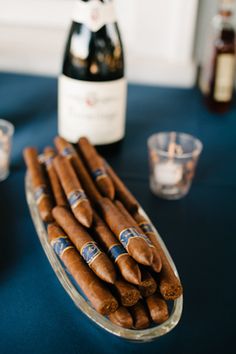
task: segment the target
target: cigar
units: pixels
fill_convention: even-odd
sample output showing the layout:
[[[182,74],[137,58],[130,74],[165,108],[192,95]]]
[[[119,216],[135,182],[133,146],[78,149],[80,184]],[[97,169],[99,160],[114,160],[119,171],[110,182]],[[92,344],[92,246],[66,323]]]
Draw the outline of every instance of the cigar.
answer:
[[[155,323],[160,324],[166,321],[169,317],[168,309],[166,301],[157,294],[155,294],[145,299],[152,319]]]
[[[148,312],[142,301],[140,300],[139,302],[130,308],[133,320],[133,327],[136,329],[144,329],[149,327],[150,325],[150,320]]]
[[[94,203],[102,197],[95,185],[87,170],[78,154],[72,145],[66,141],[66,140],[61,137],[57,136],[54,140],[55,145],[60,155],[61,155],[67,158],[71,163],[83,187],[86,192],[86,194],[89,198],[91,202],[92,200]]]
[[[115,193],[119,200],[123,201],[122,202],[125,206],[130,212],[134,212],[138,210],[139,206],[138,202],[118,176],[107,162],[104,162],[105,168],[108,175],[111,179],[115,187]]]
[[[120,201],[117,200],[114,202],[115,204],[124,216],[129,223],[131,225],[137,229],[140,233],[143,233],[143,231],[139,226],[135,220],[130,214],[124,206]],[[156,248],[153,245],[148,237],[144,234],[146,236],[146,240],[148,244],[152,247],[153,259],[151,267],[156,272],[160,272],[162,266],[162,262],[158,252]]]
[[[101,250],[96,243],[88,233],[84,227],[78,223],[71,212],[67,209],[63,207],[55,207],[53,210],[53,215],[55,219],[61,228],[66,232],[73,243],[78,250],[85,261],[98,277],[105,281],[109,283],[115,283],[116,277],[116,272],[113,264],[106,254],[103,252]]]
[[[92,305],[97,311],[103,315],[108,315],[113,312],[119,307],[117,301],[111,293],[106,287],[96,276],[85,263],[80,256],[77,251],[63,231],[58,225],[54,224],[50,224],[48,227],[48,232],[49,240],[53,248],[56,253],[60,258],[68,270]]]
[[[101,192],[103,196],[107,197],[113,200],[115,195],[115,189],[113,183],[111,179],[106,172],[103,161],[99,155],[98,154],[95,148],[94,148],[86,137],[81,137],[78,142],[78,146],[88,167],[93,178],[97,186]]]
[[[141,283],[138,287],[140,292],[143,297],[147,297],[155,293],[157,289],[157,284],[155,280],[149,272],[143,269],[142,270],[142,279]]]
[[[117,266],[121,274],[125,280],[133,284],[138,285],[141,281],[141,273],[138,265],[133,259],[126,251],[123,246],[122,246],[102,219],[98,215],[94,210],[93,212],[94,217],[93,222],[93,228],[96,234],[96,238],[104,249],[106,250],[110,257]]]
[[[119,299],[122,306],[129,307],[134,305],[138,302],[141,297],[141,295],[138,289],[133,285],[121,279],[115,282],[113,286],[115,293]]]
[[[152,226],[143,216],[138,213],[134,213],[134,217],[137,222],[142,229],[150,239],[158,251],[162,261],[162,269],[159,276],[160,282],[160,291],[165,300],[174,300],[183,294],[183,289],[180,281],[175,274],[164,252],[160,243],[157,239],[155,231]]]
[[[128,328],[128,329],[133,327],[133,320],[131,315],[127,309],[127,308],[121,306],[114,312],[108,315],[108,317],[110,320],[112,322],[117,325],[121,327]]]
[[[56,155],[54,149],[50,147],[46,147],[44,150],[44,164],[45,164],[49,179],[53,193],[53,195],[55,199],[56,205],[61,206],[67,206],[67,200],[60,182],[54,167],[53,164],[53,159],[54,159]]]
[[[39,210],[40,215],[43,221],[48,222],[53,222],[52,212],[53,204],[49,194],[49,190],[48,188],[47,181],[43,172],[42,166],[40,164],[38,160],[38,156],[37,149],[32,147],[27,147],[29,148],[25,148],[23,153],[25,162],[29,171],[30,176],[34,193],[34,197]]]
[[[89,201],[86,196],[76,175],[73,168],[67,159],[58,155],[54,160],[53,163],[55,167],[57,174],[58,175],[64,191],[66,195],[72,211],[75,216],[80,223],[86,227],[90,227],[92,223],[92,209]]]
[[[98,201],[98,205],[100,208],[104,218],[106,222],[112,231],[116,236],[123,246],[132,257],[139,263],[145,265],[152,265],[153,256],[151,247],[147,244],[145,236],[143,239],[143,235],[138,232],[138,230],[128,223],[122,214],[116,206],[107,198],[103,198]]]

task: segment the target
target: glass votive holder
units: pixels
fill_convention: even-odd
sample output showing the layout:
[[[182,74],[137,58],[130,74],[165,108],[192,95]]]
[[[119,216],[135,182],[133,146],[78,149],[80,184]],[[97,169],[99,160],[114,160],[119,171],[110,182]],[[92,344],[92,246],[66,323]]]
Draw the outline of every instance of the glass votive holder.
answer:
[[[0,119],[0,181],[2,181],[6,179],[9,174],[9,166],[11,149],[11,145],[12,137],[14,133],[14,126],[9,122],[5,120]]]
[[[148,143],[150,170],[150,190],[156,195],[162,198],[172,200],[181,198],[187,194],[190,188],[194,176],[197,163],[199,157],[203,146],[200,140],[190,135],[184,133],[170,132],[160,132],[149,137]]]

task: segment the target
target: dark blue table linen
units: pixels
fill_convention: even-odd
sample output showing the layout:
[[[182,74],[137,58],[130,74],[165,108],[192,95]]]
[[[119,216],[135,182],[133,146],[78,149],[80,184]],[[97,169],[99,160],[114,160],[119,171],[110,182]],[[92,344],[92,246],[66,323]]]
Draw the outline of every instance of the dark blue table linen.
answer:
[[[236,188],[236,107],[227,114],[219,116],[207,112],[197,89],[180,89],[129,85],[127,120],[127,134],[120,151],[114,155],[109,157],[109,161],[138,199],[157,227],[171,253],[180,274],[184,287],[184,309],[182,318],[178,326],[171,332],[152,343],[138,344],[126,342],[107,333],[93,324],[77,309],[56,278],[40,245],[30,217],[25,198],[24,184],[25,168],[22,158],[22,149],[28,145],[34,145],[41,149],[52,142],[57,130],[57,83],[55,79],[11,74],[0,74],[0,117],[11,121],[15,126],[10,177],[5,181],[0,183],[0,232],[1,236],[0,253],[1,266],[0,271],[0,354],[32,354],[105,353],[166,354],[235,353],[235,309],[234,300],[236,292],[235,277],[236,240],[235,223]],[[155,132],[168,130],[183,131],[194,135],[202,140],[204,147],[192,188],[186,197],[178,201],[163,201],[150,193],[148,179],[148,166],[146,142],[149,135]]]

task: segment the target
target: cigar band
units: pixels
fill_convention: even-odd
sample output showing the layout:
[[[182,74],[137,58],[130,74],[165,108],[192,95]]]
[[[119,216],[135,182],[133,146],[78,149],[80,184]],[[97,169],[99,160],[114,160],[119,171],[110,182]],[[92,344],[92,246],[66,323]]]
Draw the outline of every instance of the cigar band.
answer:
[[[150,246],[152,246],[151,242],[147,236],[140,233],[134,228],[127,228],[120,232],[119,239],[124,248],[127,248],[131,239],[136,238],[141,238]]]
[[[82,201],[88,200],[83,190],[76,190],[72,192],[67,196],[67,198],[69,203],[72,209],[76,208]]]
[[[73,147],[71,146],[67,146],[69,147],[65,147],[61,152],[61,155],[64,157],[71,158],[75,153],[75,151]]]
[[[116,261],[123,255],[127,255],[127,253],[123,247],[122,245],[116,244],[114,245],[113,245],[109,248],[108,253],[108,254],[114,262],[118,262]]]
[[[50,168],[52,166],[53,160],[55,156],[55,154],[54,154],[50,156],[45,156],[44,161],[46,168]]]
[[[94,180],[97,181],[103,178],[107,177],[107,174],[104,169],[100,168],[97,169],[92,172],[92,173]]]
[[[152,225],[150,223],[146,222],[143,222],[139,223],[139,225],[144,232],[147,233],[155,233],[155,232]]]
[[[69,249],[74,248],[74,247],[70,241],[67,236],[62,236],[58,238],[51,241],[51,245],[53,248],[56,254],[60,257]]]
[[[34,196],[37,206],[41,201],[42,199],[49,196],[47,188],[45,185],[40,185],[42,186],[37,187],[34,192]]]
[[[88,265],[92,265],[90,264],[96,259],[99,254],[101,254],[101,250],[98,248],[97,244],[93,241],[85,243],[85,245],[81,248],[80,253],[83,258]]]

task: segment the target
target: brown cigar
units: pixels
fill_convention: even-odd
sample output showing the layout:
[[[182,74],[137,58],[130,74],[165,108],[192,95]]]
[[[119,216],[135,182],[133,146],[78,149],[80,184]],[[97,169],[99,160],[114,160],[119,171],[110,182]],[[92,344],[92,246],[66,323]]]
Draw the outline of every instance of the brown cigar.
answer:
[[[117,325],[121,327],[128,328],[132,328],[133,326],[133,320],[131,315],[127,309],[127,308],[121,306],[114,312],[107,316],[109,317],[110,321]]]
[[[73,213],[79,222],[85,226],[90,227],[92,223],[92,209],[89,201],[86,196],[76,175],[71,165],[67,159],[61,156],[56,156],[53,162],[55,168],[58,175],[64,191],[67,197],[69,203],[71,207]]]
[[[137,229],[141,233],[143,233],[142,229],[139,226],[132,216],[129,213],[124,206],[120,201],[117,200],[114,202],[115,204],[124,216],[129,223],[131,225]],[[155,272],[160,272],[162,265],[161,259],[157,250],[152,244],[148,237],[146,236],[147,237],[147,241],[152,248],[153,258],[152,267]]]
[[[34,193],[35,200],[39,210],[42,220],[46,222],[53,222],[52,213],[53,204],[50,197],[46,179],[44,175],[42,167],[38,160],[38,156],[37,149],[32,147],[27,147],[29,148],[25,148],[23,153],[25,162],[29,171],[30,176]]]
[[[68,235],[71,240],[79,251],[81,255],[89,266],[96,274],[100,278],[105,281],[109,283],[114,283],[116,279],[116,272],[113,264],[106,254],[100,250],[100,249],[86,230],[82,225],[80,225],[69,210],[63,207],[55,207],[53,210],[53,215],[55,219],[59,225]]]
[[[98,204],[103,214],[104,219],[110,228],[130,255],[139,263],[146,265],[152,265],[153,256],[151,247],[148,244],[142,234],[128,223],[122,214],[116,206],[107,198],[103,198],[98,201]]]
[[[78,142],[78,146],[89,169],[93,178],[94,179],[96,184],[103,195],[104,196],[109,198],[113,200],[115,195],[115,189],[113,183],[111,179],[107,174],[105,169],[104,166],[103,160],[101,158],[98,154],[95,148],[94,148],[86,137],[81,137]]]
[[[148,312],[142,301],[140,300],[139,302],[130,308],[131,313],[133,318],[133,327],[136,329],[144,329],[149,327],[150,325],[150,320]]]
[[[107,162],[104,162],[105,168],[107,173],[111,179],[115,187],[115,191],[116,195],[130,212],[134,212],[138,210],[139,206],[138,202],[118,176]]]
[[[61,206],[66,206],[68,205],[67,200],[60,182],[54,167],[53,164],[53,159],[54,159],[56,155],[54,149],[50,147],[46,147],[44,150],[44,164],[45,164],[48,175],[55,200],[56,201],[56,205]]]
[[[119,299],[122,305],[126,307],[132,306],[136,304],[139,300],[141,297],[141,295],[138,289],[133,285],[125,281],[120,279],[121,280],[117,280],[113,286],[115,293]]]
[[[115,262],[119,269],[124,279],[129,282],[138,285],[141,281],[141,273],[138,264],[129,255],[124,248],[115,237],[111,231],[102,219],[98,215],[94,210],[93,212],[94,217],[93,226],[94,231],[95,229],[96,238],[102,246],[108,253],[113,261]]]
[[[75,248],[70,241],[61,228],[55,224],[49,224],[48,229],[49,241],[57,254],[62,260],[66,267],[80,287],[92,305],[97,311],[103,315],[108,315],[112,312],[116,311],[118,304],[116,300],[110,292],[106,287],[96,276],[89,268],[82,259]]]
[[[157,239],[155,232],[152,226],[143,216],[138,213],[134,213],[134,217],[137,222],[142,229],[148,236],[158,251],[162,261],[162,269],[160,273],[160,291],[165,300],[174,300],[179,297],[183,293],[183,289],[180,280],[176,276],[163,250],[161,245]]]
[[[69,143],[64,139],[58,136],[54,139],[54,141],[55,145],[59,153],[70,161],[73,166],[76,173],[84,189],[90,200],[91,201],[95,202],[101,198],[102,198],[101,194],[100,194],[95,185],[87,170],[78,154],[72,145]]]
[[[157,284],[155,280],[149,272],[143,269],[142,270],[142,281],[138,288],[139,288],[140,292],[143,297],[147,297],[155,293],[157,289]]]
[[[157,294],[155,294],[145,299],[152,319],[155,323],[160,324],[166,321],[169,317],[168,309],[166,301]]]

